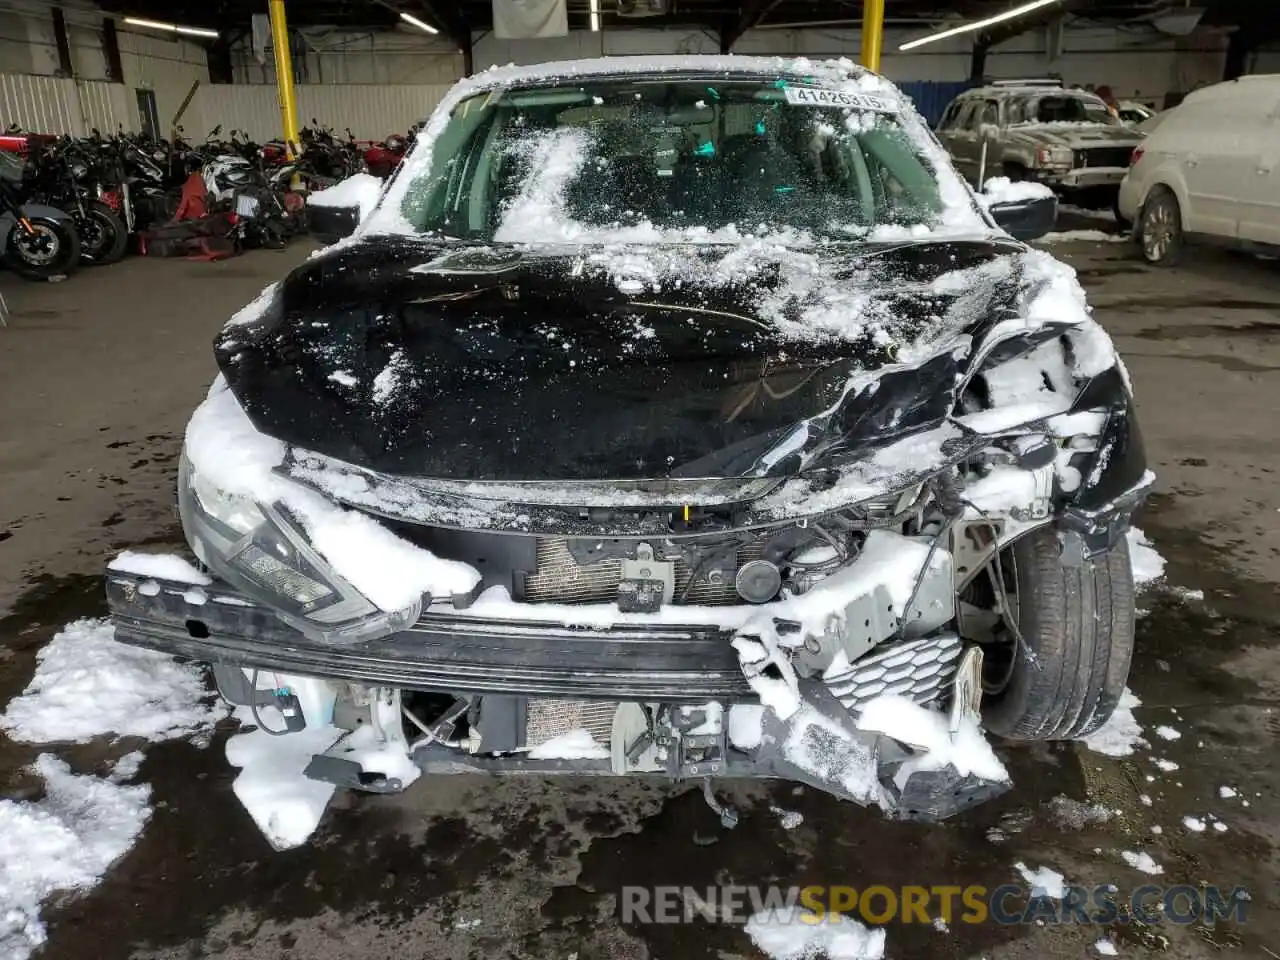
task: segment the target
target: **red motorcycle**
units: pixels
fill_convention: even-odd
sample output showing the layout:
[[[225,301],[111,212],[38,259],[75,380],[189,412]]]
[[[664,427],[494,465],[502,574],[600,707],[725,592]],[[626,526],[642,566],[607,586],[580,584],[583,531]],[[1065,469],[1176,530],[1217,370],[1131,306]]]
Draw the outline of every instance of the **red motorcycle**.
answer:
[[[0,134],[0,151],[17,154],[25,157],[31,149],[38,151],[46,145],[57,141],[58,136],[25,133],[16,131],[11,129]]]
[[[371,175],[387,180],[398,166],[407,152],[410,142],[408,137],[394,133],[381,143],[373,143],[364,150],[363,158]]]

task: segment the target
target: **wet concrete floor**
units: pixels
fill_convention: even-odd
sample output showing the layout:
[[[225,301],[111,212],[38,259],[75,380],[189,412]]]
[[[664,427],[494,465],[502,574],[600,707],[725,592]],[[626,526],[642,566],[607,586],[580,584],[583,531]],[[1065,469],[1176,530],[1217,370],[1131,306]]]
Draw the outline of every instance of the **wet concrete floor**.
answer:
[[[725,832],[696,791],[657,783],[426,777],[401,797],[340,796],[310,844],[287,853],[272,853],[232,794],[220,731],[208,748],[170,742],[150,749],[139,778],[153,785],[156,811],[139,842],[94,892],[49,907],[46,958],[404,958],[715,958],[759,956],[738,926],[701,920],[681,925],[622,923],[618,911],[624,885],[999,886],[1020,881],[1013,863],[1053,867],[1077,885],[1116,884],[1121,899],[1144,882],[1248,888],[1245,921],[1036,925],[888,923],[887,957],[1086,957],[1105,935],[1124,957],[1280,957],[1276,852],[1280,667],[1276,599],[1280,396],[1280,270],[1273,264],[1206,252],[1175,272],[1146,269],[1127,244],[1072,244],[1054,248],[1078,267],[1102,321],[1129,362],[1159,492],[1139,522],[1169,561],[1168,586],[1145,595],[1131,683],[1152,748],[1118,760],[1068,745],[1001,749],[1016,784],[1008,794],[943,825],[902,824],[791,785],[728,783],[721,790],[743,813],[738,828]],[[299,249],[212,266],[132,261],[51,287],[17,287],[0,278],[15,314],[0,343],[0,704],[29,678],[36,651],[62,622],[103,612],[97,571],[116,549],[142,542],[178,542],[171,508],[174,462],[183,423],[213,374],[208,341],[230,311],[306,253]],[[0,739],[0,795],[26,798],[40,789],[21,769],[40,751]],[[135,745],[121,742],[59,751],[81,771],[99,770]],[[1165,872],[1150,878],[1123,863],[1121,851],[1147,851]],[[1191,833],[1181,819],[1211,815],[1228,827]],[[785,831],[771,805],[803,814],[802,825]],[[1061,797],[1110,811],[1099,822]],[[1182,738],[1167,742],[1151,732],[1160,724],[1179,730]]]

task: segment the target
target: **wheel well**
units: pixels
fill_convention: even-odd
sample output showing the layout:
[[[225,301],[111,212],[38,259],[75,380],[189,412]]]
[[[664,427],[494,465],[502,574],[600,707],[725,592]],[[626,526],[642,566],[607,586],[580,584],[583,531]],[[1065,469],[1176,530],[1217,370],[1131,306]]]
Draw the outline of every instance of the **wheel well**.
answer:
[[[1180,211],[1182,206],[1176,191],[1171,185],[1164,181],[1158,181],[1151,184],[1148,189],[1137,212],[1139,218],[1142,212],[1151,200],[1162,192],[1169,194],[1177,205]]]

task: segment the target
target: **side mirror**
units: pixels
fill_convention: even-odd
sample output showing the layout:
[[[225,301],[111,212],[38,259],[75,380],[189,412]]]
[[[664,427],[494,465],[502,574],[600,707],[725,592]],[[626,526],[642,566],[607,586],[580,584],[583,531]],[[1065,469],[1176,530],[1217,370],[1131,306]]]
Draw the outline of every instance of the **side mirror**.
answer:
[[[1052,231],[1056,224],[1058,200],[1048,186],[1032,182],[1011,182],[1007,177],[995,177],[987,180],[979,198],[997,224],[1014,238],[1025,242],[1036,239]]]
[[[323,243],[331,243],[351,235],[359,224],[360,218],[359,208],[354,206],[336,206],[308,205],[307,210],[308,226],[312,235]]]
[[[995,222],[1013,237],[1024,242],[1040,238],[1053,230],[1057,219],[1058,198],[1051,196],[1022,201],[992,204],[988,209]]]
[[[361,220],[376,206],[383,187],[382,181],[368,174],[356,174],[327,189],[318,191],[310,196],[307,203],[308,221],[312,234],[323,242],[329,243],[353,233]]]

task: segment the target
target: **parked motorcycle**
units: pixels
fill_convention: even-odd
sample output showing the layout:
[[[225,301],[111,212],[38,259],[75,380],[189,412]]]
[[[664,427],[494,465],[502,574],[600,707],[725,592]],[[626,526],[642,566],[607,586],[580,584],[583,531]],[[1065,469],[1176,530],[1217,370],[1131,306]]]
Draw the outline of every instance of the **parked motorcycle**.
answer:
[[[0,259],[19,275],[32,280],[53,280],[65,277],[78,266],[80,258],[80,242],[73,219],[67,212],[42,204],[24,203],[21,186],[22,166],[0,155]]]
[[[126,253],[129,228],[112,207],[98,198],[108,180],[108,158],[96,131],[94,140],[84,141],[62,138],[29,156],[25,180],[24,200],[64,210],[73,217],[80,240],[80,260],[87,265],[101,265],[119,261]]]

